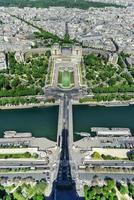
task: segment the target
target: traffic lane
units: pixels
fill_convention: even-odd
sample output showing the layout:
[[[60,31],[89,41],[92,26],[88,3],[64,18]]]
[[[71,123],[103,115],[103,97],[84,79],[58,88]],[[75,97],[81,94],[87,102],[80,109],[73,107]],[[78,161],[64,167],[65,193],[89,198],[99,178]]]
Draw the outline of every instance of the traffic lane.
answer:
[[[26,161],[18,160],[0,160],[0,166],[7,166],[5,165],[9,166],[8,165],[15,166],[19,166],[23,165],[21,166],[26,165],[45,165],[43,164],[47,165],[47,161],[42,160],[44,161],[42,161],[38,160],[40,161],[34,160],[36,161],[31,160],[33,161],[26,160],[28,161],[24,160]]]

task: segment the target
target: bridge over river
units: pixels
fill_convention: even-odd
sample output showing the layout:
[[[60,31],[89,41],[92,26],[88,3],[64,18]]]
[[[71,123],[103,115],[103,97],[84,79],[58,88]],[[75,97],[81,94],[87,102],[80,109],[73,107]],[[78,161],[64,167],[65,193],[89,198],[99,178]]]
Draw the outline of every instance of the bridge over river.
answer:
[[[58,140],[58,144],[60,148],[59,163],[58,165],[57,176],[53,183],[52,191],[50,195],[51,196],[46,199],[51,200],[79,200],[84,198],[80,197],[79,198],[76,188],[76,184],[74,179],[72,175],[73,162],[71,160],[71,152],[73,140],[73,134],[71,124],[70,117],[72,117],[72,108],[71,103],[68,97],[64,95],[64,99],[63,97],[62,102],[60,105],[60,109],[63,109],[61,113],[62,113],[62,117],[60,119],[60,125],[58,129],[58,134],[57,138]]]

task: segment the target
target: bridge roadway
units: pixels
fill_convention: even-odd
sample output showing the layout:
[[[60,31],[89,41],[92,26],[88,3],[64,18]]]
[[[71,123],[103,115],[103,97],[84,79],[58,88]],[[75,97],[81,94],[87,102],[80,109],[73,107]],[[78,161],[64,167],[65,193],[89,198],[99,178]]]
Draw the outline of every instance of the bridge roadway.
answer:
[[[66,95],[65,95],[61,98],[60,99],[59,114],[58,129],[57,139],[58,145],[58,147],[60,143],[61,145],[60,139],[62,135],[61,135],[63,128],[68,129],[69,133],[72,133],[70,134],[69,135],[69,146],[72,147],[73,141],[73,129],[72,114],[72,104],[70,98],[71,100],[71,96],[68,94]]]
[[[59,145],[61,149],[59,159],[59,164],[58,169],[57,176],[54,182],[53,181],[53,186],[52,191],[49,197],[47,197],[47,200],[79,200],[84,198],[79,197],[76,190],[76,184],[74,179],[72,178],[71,165],[70,166],[71,153],[70,149],[72,148],[72,144],[71,140],[74,138],[69,136],[69,134],[73,134],[68,132],[70,124],[69,123],[70,111],[69,106],[70,108],[70,101],[68,97],[64,95],[63,100],[63,111],[62,126],[62,130],[60,136],[59,134],[60,139],[58,143],[60,143]]]

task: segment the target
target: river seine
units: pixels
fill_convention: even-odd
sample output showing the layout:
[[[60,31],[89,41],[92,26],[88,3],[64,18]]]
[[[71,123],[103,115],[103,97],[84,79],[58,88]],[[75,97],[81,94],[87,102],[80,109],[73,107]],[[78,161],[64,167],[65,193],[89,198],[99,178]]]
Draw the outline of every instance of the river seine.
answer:
[[[52,106],[54,107],[38,108],[23,109],[5,110],[0,110],[0,137],[3,137],[3,132],[6,130],[15,130],[19,132],[30,132],[36,137],[47,137],[47,138],[52,140],[56,140],[57,127],[58,121],[58,106]]]
[[[134,133],[134,105],[132,106],[111,107],[95,106],[91,107],[91,106],[84,105],[82,106],[74,106],[73,113],[74,111],[74,132],[82,132],[80,131],[90,132],[90,128],[93,127],[106,127],[110,128],[113,127],[130,128],[131,132]]]
[[[6,130],[15,130],[19,132],[30,132],[36,137],[46,137],[49,139],[56,141],[57,128],[58,122],[58,106],[54,106],[52,107],[40,108],[9,110],[0,110],[0,137],[3,137],[3,132]],[[111,107],[98,107],[100,106],[93,107],[85,105],[81,105],[77,106],[73,106],[73,118],[74,136],[74,140],[76,140],[80,138],[79,136],[74,133],[83,131],[86,132],[90,132],[90,128],[93,127],[125,127],[130,128],[131,132],[134,133],[134,106]]]

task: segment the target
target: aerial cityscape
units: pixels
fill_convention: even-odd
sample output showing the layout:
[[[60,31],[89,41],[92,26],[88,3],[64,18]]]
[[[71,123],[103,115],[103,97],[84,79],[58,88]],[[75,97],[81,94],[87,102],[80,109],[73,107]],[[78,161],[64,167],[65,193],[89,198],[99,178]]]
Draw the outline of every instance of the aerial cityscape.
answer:
[[[33,0],[0,0],[0,200],[134,200],[134,195],[134,0]]]

